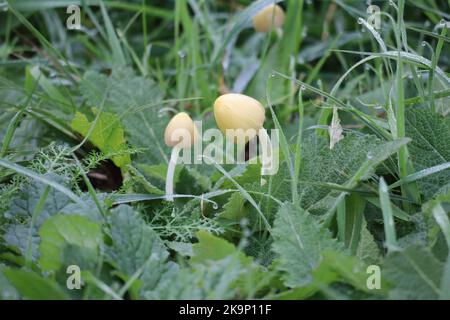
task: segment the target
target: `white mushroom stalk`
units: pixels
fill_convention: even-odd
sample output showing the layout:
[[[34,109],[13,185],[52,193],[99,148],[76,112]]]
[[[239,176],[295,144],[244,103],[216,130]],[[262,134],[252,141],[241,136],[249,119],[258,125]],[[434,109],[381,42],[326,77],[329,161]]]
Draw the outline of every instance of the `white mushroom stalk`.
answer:
[[[271,4],[261,10],[254,16],[252,21],[254,28],[257,32],[261,32],[265,33],[270,32],[274,28],[279,31],[284,24],[285,16],[284,10],[280,6],[275,4]]]
[[[164,136],[166,145],[172,148],[171,156],[168,165],[166,180],[166,187],[165,189],[167,201],[174,201],[174,189],[173,184],[175,169],[178,161],[180,150],[190,148],[195,144],[198,139],[198,133],[194,123],[188,114],[184,112],[180,112],[171,119],[166,128]]]
[[[263,126],[265,118],[265,110],[259,101],[251,97],[241,94],[229,93],[231,94],[225,94],[217,98],[214,104],[214,113],[217,124],[220,130],[225,133],[228,140],[232,138],[234,142],[239,141],[243,141],[247,142],[258,135],[261,154],[261,165],[262,163],[261,175],[267,175],[272,165],[273,155],[270,138]],[[261,185],[265,181],[261,179]]]

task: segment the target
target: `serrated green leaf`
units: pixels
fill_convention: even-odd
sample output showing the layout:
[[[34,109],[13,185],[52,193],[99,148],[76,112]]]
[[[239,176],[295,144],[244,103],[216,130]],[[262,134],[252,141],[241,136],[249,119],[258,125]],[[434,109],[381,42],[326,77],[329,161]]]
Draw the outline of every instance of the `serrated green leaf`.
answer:
[[[107,252],[108,261],[119,270],[123,276],[130,277],[137,272],[142,272],[139,278],[142,282],[141,290],[143,291],[152,289],[158,282],[162,274],[166,267],[166,261],[169,254],[164,244],[154,230],[144,222],[141,216],[130,207],[125,205],[122,205],[112,210],[109,220],[110,228],[109,232],[112,241],[111,246],[108,247]]]
[[[167,163],[170,150],[164,143],[164,131],[169,119],[167,116],[162,117],[157,113],[161,107],[162,94],[156,83],[152,80],[136,76],[131,69],[115,69],[112,74],[108,77],[93,71],[88,71],[84,76],[81,85],[81,90],[84,97],[92,107],[97,107],[104,103],[106,112],[111,112],[118,116],[123,126],[128,143],[137,148],[147,148],[146,154],[140,154],[136,155],[136,162],[141,163],[154,164]]]
[[[379,248],[376,243],[373,236],[367,228],[367,223],[364,219],[361,232],[361,238],[356,252],[356,256],[361,260],[369,264],[375,264],[379,263],[380,257],[380,252]]]
[[[70,204],[70,199],[64,194],[52,188],[50,189],[44,205],[33,226],[31,225],[32,215],[46,187],[42,182],[33,181],[21,187],[21,189],[16,198],[13,198],[9,209],[5,214],[8,223],[5,227],[4,239],[7,244],[18,248],[24,256],[27,254],[29,236],[31,231],[31,248],[32,258],[35,259],[39,256],[38,247],[40,241],[38,231],[41,225],[50,217],[58,213]],[[50,179],[60,180],[57,176],[47,175]]]
[[[433,256],[431,252],[421,247],[413,246],[402,251],[390,253],[385,260],[382,275],[391,283],[392,287],[389,294],[392,299],[416,299],[420,300],[425,299],[437,299],[441,293],[440,288],[443,269],[443,264]]]
[[[410,110],[406,115],[406,135],[413,139],[408,148],[416,172],[438,165],[450,162],[450,119],[427,110]],[[439,192],[442,192],[441,188],[448,186],[450,179],[450,169],[447,169],[425,177],[417,181],[420,188],[424,195],[426,200],[430,199]]]
[[[278,269],[284,272],[283,278],[286,285],[290,287],[304,286],[313,280],[311,272],[318,266],[322,258],[322,251],[329,250],[343,251],[343,245],[333,239],[330,232],[326,229],[322,228],[312,216],[302,209],[286,202],[279,210],[274,223],[273,236],[274,236],[273,249],[279,256],[279,262]]]
[[[215,261],[213,260],[208,261],[204,264],[199,264],[191,268],[181,268],[177,265],[171,263],[170,267],[162,276],[156,287],[143,293],[143,298],[154,300],[163,300],[186,299],[192,300],[213,299],[232,299],[236,297],[238,290],[235,284],[244,271],[241,267],[239,259],[233,256],[228,256],[227,258]]]
[[[319,187],[313,182],[328,182],[338,184],[350,188],[356,187],[359,182],[367,179],[373,174],[376,167],[394,153],[402,146],[408,143],[410,139],[403,139],[387,142],[383,142],[374,136],[370,135],[361,136],[354,134],[347,134],[344,139],[337,143],[333,149],[329,149],[327,140],[321,137],[312,137],[304,142],[302,152],[303,159],[300,167],[299,184],[299,189],[302,207],[312,213],[325,213],[336,205],[337,197],[338,193],[328,188]]]

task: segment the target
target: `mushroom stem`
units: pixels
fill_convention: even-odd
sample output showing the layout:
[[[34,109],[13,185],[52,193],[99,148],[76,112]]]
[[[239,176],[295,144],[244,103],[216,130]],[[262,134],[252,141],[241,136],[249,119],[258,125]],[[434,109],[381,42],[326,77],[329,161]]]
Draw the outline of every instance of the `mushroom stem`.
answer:
[[[168,166],[166,178],[166,189],[165,187],[166,195],[166,201],[174,201],[174,196],[173,198],[174,191],[173,184],[175,169],[176,165],[178,161],[179,153],[181,149],[178,145],[177,145],[172,148],[172,150],[171,155]]]
[[[272,151],[272,146],[270,138],[267,132],[264,128],[261,128],[258,132],[258,136],[260,144],[261,156],[261,165],[262,163],[261,172],[261,176],[267,175],[272,165],[272,158],[273,154]],[[261,178],[261,184],[262,186],[265,182],[263,178]]]

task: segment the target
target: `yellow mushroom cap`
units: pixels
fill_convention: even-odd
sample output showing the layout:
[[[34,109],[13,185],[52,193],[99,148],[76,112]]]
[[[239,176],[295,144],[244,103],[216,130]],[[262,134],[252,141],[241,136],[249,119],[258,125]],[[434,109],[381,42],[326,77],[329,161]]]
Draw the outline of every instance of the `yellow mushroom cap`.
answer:
[[[173,147],[177,145],[181,142],[180,146],[183,148],[188,148],[196,142],[198,137],[198,132],[196,127],[193,121],[189,115],[184,112],[180,112],[173,117],[168,124],[165,130],[164,138],[167,146]]]
[[[283,26],[285,18],[285,14],[282,8],[278,5],[273,4],[266,7],[257,13],[253,18],[253,26],[257,32],[269,32],[273,28],[279,28]]]
[[[255,130],[254,134],[247,136],[246,140],[253,138],[257,133],[258,130],[262,128],[265,118],[265,110],[259,101],[251,97],[241,94],[229,93],[231,94],[225,94],[217,98],[214,104],[214,114],[218,127],[222,132],[226,133],[227,129],[235,130],[240,129],[246,131],[250,129]]]

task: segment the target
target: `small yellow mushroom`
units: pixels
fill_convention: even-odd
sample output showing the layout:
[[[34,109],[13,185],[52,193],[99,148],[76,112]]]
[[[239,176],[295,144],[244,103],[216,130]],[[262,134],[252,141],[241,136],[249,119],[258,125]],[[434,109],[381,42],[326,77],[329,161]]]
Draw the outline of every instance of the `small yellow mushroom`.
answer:
[[[285,18],[285,14],[282,8],[279,5],[273,4],[266,7],[257,13],[253,18],[253,26],[257,32],[268,32],[272,30],[272,28],[280,28],[283,26]]]
[[[262,155],[262,169],[261,171],[262,175],[266,174],[267,168],[272,162],[272,149],[271,142],[266,130],[263,127],[265,116],[265,110],[259,101],[251,97],[241,94],[229,93],[231,94],[225,94],[217,98],[214,104],[214,115],[218,126],[221,131],[226,134],[227,139],[232,139],[234,143],[238,140],[247,142],[252,139],[257,135],[259,138]]]
[[[263,126],[265,118],[265,110],[259,101],[251,97],[242,94],[228,93],[230,94],[225,94],[217,98],[214,104],[214,114],[218,127],[223,133],[227,134],[226,130],[236,130],[241,129],[245,131],[250,129],[248,138],[246,136],[246,142],[254,137]]]
[[[173,182],[175,169],[178,159],[180,150],[182,149],[189,148],[197,142],[198,138],[198,132],[194,123],[188,114],[184,112],[180,112],[171,119],[167,126],[164,134],[164,138],[166,145],[172,148],[171,156],[168,167],[166,179],[166,201],[173,201]]]
[[[184,112],[180,112],[173,117],[168,124],[165,130],[164,138],[167,146],[173,147],[181,143],[181,148],[188,148],[196,142],[197,136],[197,130],[192,120],[188,114]]]

